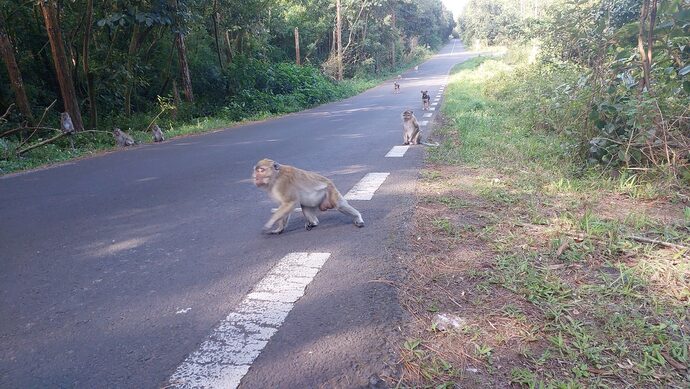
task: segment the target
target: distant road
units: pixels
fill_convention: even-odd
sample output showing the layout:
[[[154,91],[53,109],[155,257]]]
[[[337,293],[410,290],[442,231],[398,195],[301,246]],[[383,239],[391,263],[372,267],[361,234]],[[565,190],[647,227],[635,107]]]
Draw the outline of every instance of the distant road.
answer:
[[[395,333],[402,314],[391,280],[397,279],[400,269],[393,251],[410,238],[400,233],[410,214],[416,177],[422,164],[423,146],[393,149],[402,142],[401,112],[411,107],[420,121],[431,121],[435,112],[423,119],[420,90],[428,90],[434,103],[451,67],[471,56],[455,41],[418,68],[402,75],[400,94],[394,94],[392,81],[348,99],[287,116],[202,135],[180,138],[160,144],[150,144],[32,172],[0,177],[0,388],[155,388],[165,386],[171,379],[183,387],[198,383],[232,385],[249,388],[355,387],[368,384],[373,374],[385,374],[399,344]],[[357,197],[369,193],[371,200],[350,200],[362,214],[367,226],[359,230],[345,215],[332,211],[319,215],[320,226],[305,232],[303,215],[295,212],[285,234],[269,236],[259,233],[274,204],[249,181],[253,164],[263,157],[318,172],[332,179],[344,195],[359,182]]]

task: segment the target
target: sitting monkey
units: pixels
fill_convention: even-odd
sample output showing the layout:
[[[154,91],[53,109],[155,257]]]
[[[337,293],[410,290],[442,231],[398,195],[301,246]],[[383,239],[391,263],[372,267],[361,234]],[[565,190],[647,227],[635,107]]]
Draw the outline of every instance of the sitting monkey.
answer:
[[[318,174],[286,165],[282,165],[270,159],[262,159],[254,166],[253,179],[256,186],[266,190],[271,198],[279,204],[279,208],[264,225],[263,229],[264,233],[279,234],[284,230],[288,223],[291,214],[296,207],[300,205],[307,222],[304,227],[309,230],[318,225],[317,210],[325,211],[333,208],[352,218],[356,227],[364,227],[364,222],[360,213],[347,202],[329,179]]]
[[[403,145],[416,144],[420,144],[421,133],[419,125],[414,115],[412,110],[407,110],[402,113],[403,123]]]

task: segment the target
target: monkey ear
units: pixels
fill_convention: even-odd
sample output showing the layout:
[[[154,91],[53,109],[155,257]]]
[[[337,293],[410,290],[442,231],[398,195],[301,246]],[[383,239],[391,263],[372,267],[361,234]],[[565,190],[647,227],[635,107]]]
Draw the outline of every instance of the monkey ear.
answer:
[[[279,163],[275,162],[274,161],[273,167],[276,171],[280,170],[281,165]]]

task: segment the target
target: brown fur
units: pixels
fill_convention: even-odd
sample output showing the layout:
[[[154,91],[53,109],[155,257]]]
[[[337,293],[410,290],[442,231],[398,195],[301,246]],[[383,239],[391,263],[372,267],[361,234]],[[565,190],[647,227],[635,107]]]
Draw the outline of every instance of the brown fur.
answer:
[[[360,227],[364,225],[359,212],[349,205],[337,189],[331,180],[316,173],[304,170],[291,166],[279,164],[269,159],[263,159],[254,166],[253,177],[255,185],[266,190],[274,201],[280,204],[279,208],[264,226],[264,230],[274,233],[282,232],[288,221],[290,214],[296,206],[301,206],[304,214],[308,221],[306,228],[310,229],[319,223],[313,211],[317,208],[322,211],[330,209],[336,209],[352,217],[355,224]],[[277,221],[279,225],[273,230],[269,230]]]

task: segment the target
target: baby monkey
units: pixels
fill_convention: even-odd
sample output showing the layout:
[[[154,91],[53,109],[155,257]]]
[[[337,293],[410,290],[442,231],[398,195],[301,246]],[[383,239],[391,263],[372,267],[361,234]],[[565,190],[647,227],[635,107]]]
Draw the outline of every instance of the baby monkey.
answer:
[[[364,222],[360,213],[346,201],[336,188],[331,180],[316,173],[300,169],[292,166],[282,165],[270,159],[262,159],[254,166],[253,179],[256,186],[267,191],[270,197],[280,206],[263,227],[264,233],[279,234],[284,230],[288,223],[291,214],[296,207],[300,206],[307,221],[305,228],[309,230],[318,225],[319,221],[316,215],[318,210],[325,211],[329,209],[335,209],[351,217],[355,226],[364,227]]]
[[[400,93],[400,85],[399,81],[401,80],[402,76],[400,75],[399,74],[394,82],[394,92],[395,94]]]
[[[403,123],[403,145],[414,144],[420,144],[421,136],[420,126],[415,117],[412,110],[407,110],[402,113]]]

